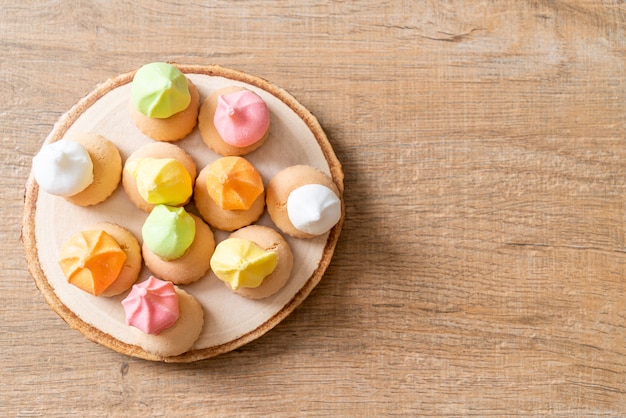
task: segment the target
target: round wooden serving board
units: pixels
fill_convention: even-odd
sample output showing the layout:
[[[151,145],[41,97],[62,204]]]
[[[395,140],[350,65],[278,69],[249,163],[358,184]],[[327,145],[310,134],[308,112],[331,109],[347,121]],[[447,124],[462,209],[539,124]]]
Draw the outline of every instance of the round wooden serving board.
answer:
[[[234,294],[210,272],[195,283],[181,287],[193,295],[203,306],[205,322],[203,332],[190,351],[178,356],[163,358],[147,352],[135,345],[130,327],[126,325],[121,301],[127,293],[111,298],[95,297],[68,284],[57,263],[59,250],[63,242],[76,232],[96,222],[114,222],[128,229],[141,241],[141,228],[147,214],[136,208],[128,199],[120,185],[111,197],[104,202],[90,207],[78,207],[40,190],[31,173],[26,188],[22,234],[29,270],[48,303],[70,326],[79,330],[89,339],[122,353],[149,360],[172,362],[189,362],[208,358],[234,349],[259,337],[276,325],[300,304],[321,279],[332,257],[343,222],[343,214],[339,223],[327,234],[310,240],[304,240],[285,236],[294,253],[294,268],[288,284],[276,294],[268,298],[256,301],[246,299]],[[295,164],[309,164],[330,175],[343,195],[343,172],[330,144],[315,117],[285,91],[260,78],[218,66],[179,66],[197,87],[203,100],[214,90],[231,85],[244,86],[260,95],[267,102],[271,115],[270,137],[262,147],[245,157],[257,167],[266,185],[279,170]],[[116,144],[124,161],[136,149],[153,141],[139,132],[130,119],[128,109],[133,71],[108,80],[79,102],[57,122],[45,142],[53,142],[71,133],[90,132],[100,134]],[[174,143],[191,154],[199,169],[220,157],[205,145],[196,127],[189,136]],[[257,223],[274,227],[266,211]],[[228,233],[214,230],[217,242],[227,237]],[[144,267],[138,281],[145,280],[151,273]],[[187,209],[195,213],[192,203]]]

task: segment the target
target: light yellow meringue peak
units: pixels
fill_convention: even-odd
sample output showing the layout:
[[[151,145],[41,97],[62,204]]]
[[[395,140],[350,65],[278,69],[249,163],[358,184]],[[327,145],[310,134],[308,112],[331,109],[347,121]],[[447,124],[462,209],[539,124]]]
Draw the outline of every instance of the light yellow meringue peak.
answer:
[[[147,202],[151,204],[163,204],[172,206],[176,206],[184,203],[188,200],[192,193],[192,179],[182,163],[175,159],[171,158],[138,158],[129,162],[129,169],[131,174],[136,180],[137,190],[141,197]]]
[[[237,238],[228,238],[217,245],[210,263],[213,271],[219,279],[229,284],[234,291],[240,287],[253,288],[260,286],[265,278],[274,271],[277,265],[277,254],[272,251],[266,251],[255,243],[248,240]]]

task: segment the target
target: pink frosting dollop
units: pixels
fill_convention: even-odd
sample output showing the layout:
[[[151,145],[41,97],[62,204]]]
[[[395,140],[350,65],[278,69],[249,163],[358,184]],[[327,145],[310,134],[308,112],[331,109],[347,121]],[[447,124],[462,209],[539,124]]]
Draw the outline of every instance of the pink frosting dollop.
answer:
[[[124,308],[126,315],[126,321],[128,325],[135,327],[148,334],[158,335],[162,331],[174,325],[179,316],[178,296],[175,291],[174,286],[171,282],[164,281],[151,276],[148,279],[141,283],[133,285],[132,289],[128,296],[121,302]]]
[[[266,104],[259,96],[252,92],[247,90],[243,90],[232,93],[219,96],[214,118],[214,124],[217,131],[223,140],[229,144],[240,148],[249,146],[260,140],[265,134],[269,128],[270,120],[270,116],[268,108]]]

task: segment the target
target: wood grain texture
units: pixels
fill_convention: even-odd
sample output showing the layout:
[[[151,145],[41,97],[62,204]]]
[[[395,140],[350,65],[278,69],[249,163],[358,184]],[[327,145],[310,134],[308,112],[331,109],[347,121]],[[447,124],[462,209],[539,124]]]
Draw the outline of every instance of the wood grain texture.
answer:
[[[626,6],[618,0],[506,1],[285,1],[248,2],[80,1],[4,1],[0,6],[0,103],[2,251],[0,325],[1,361],[0,416],[205,416],[209,415],[478,416],[620,416],[626,414],[626,71]],[[159,59],[191,64],[219,64],[258,75],[288,90],[319,119],[344,166],[347,217],[335,256],[322,282],[292,315],[259,340],[215,359],[187,365],[155,364],[118,355],[85,339],[49,310],[27,271],[19,238],[23,191],[32,158],[59,116],[101,81]]]

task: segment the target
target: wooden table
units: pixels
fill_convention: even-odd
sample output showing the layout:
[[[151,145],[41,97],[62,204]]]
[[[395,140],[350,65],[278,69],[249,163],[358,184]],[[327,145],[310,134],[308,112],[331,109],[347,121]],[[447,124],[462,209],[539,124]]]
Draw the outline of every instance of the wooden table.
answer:
[[[506,1],[267,2],[53,1],[6,0],[0,6],[0,132],[2,143],[2,224],[0,288],[1,416],[262,416],[503,415],[613,416],[626,415],[626,6],[620,0]],[[33,156],[59,116],[101,81],[159,59],[191,64],[217,64],[255,74],[285,88],[318,117],[344,166],[347,217],[335,256],[322,282],[296,311],[265,336],[233,352],[200,363],[168,365],[129,358],[91,342],[65,324],[46,304],[27,271],[19,236],[24,186]]]

